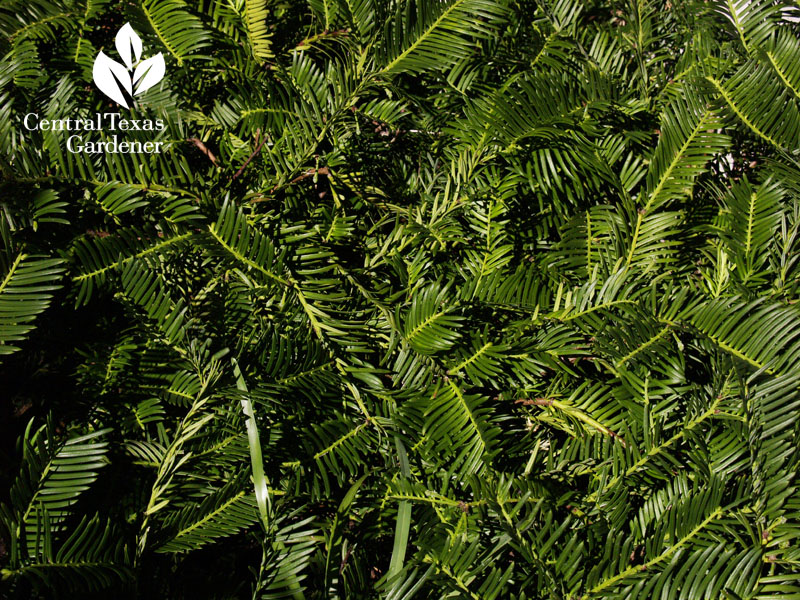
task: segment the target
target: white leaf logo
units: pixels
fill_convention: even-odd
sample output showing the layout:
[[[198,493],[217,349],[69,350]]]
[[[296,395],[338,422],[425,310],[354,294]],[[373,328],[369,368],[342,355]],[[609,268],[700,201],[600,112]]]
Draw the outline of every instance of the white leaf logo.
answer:
[[[95,83],[100,90],[110,98],[127,109],[128,107],[126,98],[121,89],[120,86],[127,92],[129,97],[133,95],[130,74],[126,68],[109,57],[101,51],[96,58],[93,69],[93,76]]]
[[[94,82],[100,90],[110,98],[125,108],[129,108],[133,101],[133,97],[138,95],[157,84],[165,76],[165,61],[161,53],[147,59],[140,61],[142,53],[142,40],[127,22],[118,32],[115,39],[115,46],[124,63],[120,64],[101,51],[96,58],[93,68],[93,74]]]
[[[135,87],[134,95],[140,94],[159,82],[165,76],[165,62],[161,53],[154,56],[139,63],[134,72],[132,80]]]
[[[128,22],[118,32],[115,39],[115,44],[118,52],[129,70],[133,69],[133,65],[140,59],[142,51],[142,41]]]

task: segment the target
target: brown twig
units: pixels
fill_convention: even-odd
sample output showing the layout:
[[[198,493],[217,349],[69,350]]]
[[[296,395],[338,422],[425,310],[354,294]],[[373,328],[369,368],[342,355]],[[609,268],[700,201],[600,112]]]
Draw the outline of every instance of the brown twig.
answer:
[[[524,398],[520,398],[515,401],[515,404],[521,404],[527,406],[533,405],[540,406],[549,406],[553,404],[553,399],[545,398],[541,398],[532,399]]]
[[[206,155],[209,159],[215,166],[219,167],[219,165],[216,157],[199,138],[193,137],[186,139],[186,141],[190,142],[196,146],[202,153]]]
[[[522,398],[515,400],[515,404],[521,404],[525,406],[529,406],[533,405],[538,406],[551,406],[555,403],[553,399],[544,397],[539,397],[534,399]],[[597,425],[599,429],[611,437],[616,439],[626,448],[626,444],[624,438],[612,430],[599,424]]]
[[[249,164],[255,157],[260,151],[266,141],[266,134],[263,139],[260,139],[260,129],[256,131],[256,147],[253,152],[235,174],[234,173],[233,179],[238,178]]]
[[[312,176],[316,174],[319,174],[327,176],[330,174],[328,167],[322,167],[317,169],[310,169],[306,171],[300,175],[291,180],[290,184],[293,184]]]
[[[331,173],[327,167],[321,167],[317,169],[310,169],[302,173],[290,181],[287,185],[291,185],[318,174],[327,176]],[[281,186],[277,185],[270,190],[270,194],[276,190]]]

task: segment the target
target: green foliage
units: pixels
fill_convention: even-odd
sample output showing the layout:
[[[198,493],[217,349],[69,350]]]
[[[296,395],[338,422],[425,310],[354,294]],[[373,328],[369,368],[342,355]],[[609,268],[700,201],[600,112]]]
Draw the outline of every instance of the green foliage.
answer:
[[[0,285],[0,354],[9,354],[20,349],[9,342],[22,342],[35,326],[34,322],[37,315],[46,310],[52,299],[52,291],[59,288],[57,283],[64,271],[63,260],[21,253],[5,261],[4,277]]]
[[[224,1],[10,0],[0,5],[0,391],[0,594],[5,598],[371,598],[773,600],[800,598],[800,498],[797,482],[800,426],[800,42],[796,4],[779,0],[324,0]],[[123,112],[92,86],[92,63],[126,21],[141,35],[146,55],[164,54],[167,76]],[[162,120],[164,129],[116,131],[121,141],[162,142],[163,153],[68,153],[66,130],[25,128],[25,119],[88,119],[116,110],[128,119]],[[81,131],[87,141],[109,141],[110,131]]]

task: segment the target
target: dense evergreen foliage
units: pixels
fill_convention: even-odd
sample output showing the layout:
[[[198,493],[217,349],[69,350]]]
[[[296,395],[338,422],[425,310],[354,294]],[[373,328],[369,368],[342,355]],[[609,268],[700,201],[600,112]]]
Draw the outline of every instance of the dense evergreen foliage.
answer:
[[[796,2],[766,0],[182,0],[6,0],[0,4],[0,190],[0,593],[10,598],[187,598],[758,599],[800,598],[800,496],[797,491],[800,366],[800,42]],[[111,102],[91,83],[97,52],[114,55],[114,35],[127,22],[140,34],[148,55],[163,52],[167,76],[126,110]],[[97,112],[163,123],[163,130],[115,132],[127,141],[163,141],[163,153],[68,152],[68,135],[108,142],[112,133],[27,128],[28,121],[96,118]]]

